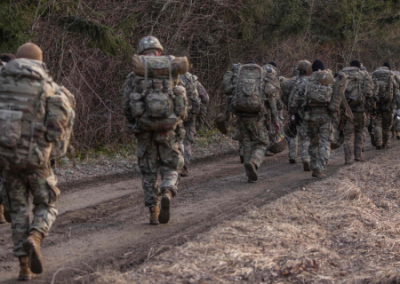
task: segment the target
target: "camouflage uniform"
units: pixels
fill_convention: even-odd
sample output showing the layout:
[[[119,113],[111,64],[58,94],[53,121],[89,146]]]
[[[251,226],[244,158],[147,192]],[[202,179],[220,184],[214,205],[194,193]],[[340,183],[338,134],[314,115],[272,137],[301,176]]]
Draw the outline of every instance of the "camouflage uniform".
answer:
[[[375,119],[373,122],[373,128],[376,146],[378,149],[383,148],[388,148],[390,145],[390,133],[393,121],[392,113],[394,104],[398,99],[400,94],[399,93],[399,79],[392,71],[392,80],[393,84],[392,95],[392,100],[387,102],[380,102],[379,99],[376,103],[377,114]],[[389,70],[389,68],[384,66],[377,69]]]
[[[282,134],[283,128],[283,119],[284,121],[283,112],[283,102],[281,96],[281,89],[279,77],[279,70],[274,65],[268,64],[262,67],[264,68],[266,74],[265,87],[265,91],[267,98],[273,98],[275,102],[277,114],[278,123],[280,124],[280,129],[279,134]],[[275,139],[275,134],[271,126],[272,117],[271,110],[267,109],[265,116],[265,121],[267,128],[270,128],[269,133],[269,137],[271,143]]]
[[[63,87],[58,87],[47,74],[46,66],[41,61],[21,58],[9,62],[4,68],[0,77],[1,108],[0,112],[7,112],[11,110],[17,113],[22,113],[27,119],[21,120],[22,133],[14,150],[18,157],[7,155],[7,151],[13,151],[1,144],[0,151],[3,169],[3,177],[1,193],[5,208],[11,215],[12,222],[11,227],[14,246],[14,255],[20,258],[26,256],[26,246],[33,235],[47,236],[51,227],[55,220],[58,213],[55,204],[60,194],[60,190],[56,187],[57,181],[50,167],[50,160],[65,155],[73,125],[75,102],[72,94]],[[10,107],[10,88],[15,92],[20,85],[20,93],[15,93],[15,97],[22,96],[25,100],[20,100],[18,104],[14,103]],[[1,126],[9,132],[2,133],[2,140],[9,139],[12,132],[3,119]],[[30,193],[33,197],[33,219],[30,221],[30,212],[29,199]],[[31,264],[34,268],[41,260],[33,259]],[[35,253],[40,249],[40,241],[36,242]],[[35,273],[41,273],[41,269],[31,269]],[[40,105],[39,111],[30,111]],[[35,125],[34,132],[31,132],[31,124]],[[28,140],[31,134],[32,140]],[[28,44],[21,47],[32,45]]]
[[[138,159],[139,168],[142,175],[142,185],[144,192],[144,203],[146,207],[150,207],[157,206],[161,197],[160,194],[160,188],[157,182],[159,169],[162,178],[161,191],[168,189],[176,196],[179,177],[179,173],[182,169],[184,164],[183,151],[183,141],[185,134],[182,122],[177,126],[176,130],[165,132],[165,133],[141,130],[134,127],[138,121],[130,115],[131,109],[129,101],[129,95],[134,91],[135,85],[135,74],[132,72],[127,78],[124,84],[123,91],[123,104],[126,116],[130,125],[134,128],[135,136],[138,142],[138,146],[136,154]]]
[[[239,141],[242,146],[242,151],[245,165],[247,163],[254,163],[257,169],[261,166],[269,140],[267,130],[265,126],[264,117],[260,116],[250,117],[242,116],[238,116],[237,123],[237,129],[239,133]]]
[[[306,90],[310,80],[316,72],[314,72],[312,76],[303,81],[299,86],[297,91],[293,90],[293,95],[291,107],[298,111],[299,106],[304,106],[304,113],[301,115],[307,126],[307,131],[310,141],[310,145],[308,151],[311,163],[311,168],[313,171],[313,177],[315,173],[322,174],[326,169],[326,165],[329,159],[331,150],[332,118],[329,112],[327,105],[318,105],[310,103],[306,99],[308,96]]]
[[[296,125],[297,135],[294,137],[286,136],[289,148],[289,159],[296,159],[298,151],[298,144],[300,144],[300,153],[301,159],[303,164],[310,162],[310,157],[308,151],[310,143],[310,139],[308,135],[307,124],[304,120],[304,110],[302,106],[303,102],[299,97],[303,96],[305,91],[304,87],[307,77],[305,76],[298,76],[295,80],[292,78],[295,82],[288,101],[289,109],[290,113],[296,116]]]
[[[5,203],[5,207],[10,211],[12,220],[12,238],[14,245],[14,255],[17,257],[27,255],[22,246],[29,234],[30,230],[36,230],[47,236],[51,227],[55,220],[58,214],[55,203],[58,199],[60,192],[56,185],[57,181],[50,167],[50,163],[41,168],[29,170],[27,169],[15,169],[3,170],[3,174],[4,178],[3,183],[2,196]],[[30,223],[29,202],[29,195],[32,194],[34,207],[33,214],[33,221]]]
[[[354,118],[353,122],[347,120],[345,122],[343,131],[344,135],[344,145],[345,163],[350,165],[353,161],[353,154],[356,161],[363,161],[362,153],[364,142],[364,131],[366,120],[365,113],[366,99],[370,99],[373,94],[373,82],[371,77],[367,71],[360,71],[358,67],[345,67],[342,72],[343,72],[349,76],[349,82],[345,94],[346,98],[349,102]],[[357,97],[357,102],[352,101]]]
[[[207,92],[200,82],[198,82],[197,77],[188,72],[182,76],[181,74],[181,79],[186,87],[189,88],[188,85],[194,85],[193,87],[195,88],[194,92],[197,92],[199,98],[201,102],[200,113],[198,114],[191,115],[188,119],[184,121],[184,126],[186,133],[185,137],[183,141],[184,153],[184,169],[182,172],[182,176],[184,171],[186,174],[190,165],[190,160],[192,156],[192,144],[194,143],[197,132],[196,122],[197,118],[201,113],[202,109],[201,106],[205,107],[209,101],[209,97]],[[187,88],[187,95],[190,91]],[[194,82],[187,82],[191,80]],[[190,99],[188,95],[189,102]]]
[[[249,182],[253,182],[257,180],[257,177],[252,178],[252,172],[256,175],[254,172],[261,166],[266,149],[269,142],[268,133],[266,128],[265,115],[267,109],[269,108],[273,122],[279,122],[276,106],[275,97],[273,96],[266,96],[268,91],[264,83],[266,79],[266,75],[263,71],[263,77],[261,80],[260,98],[262,102],[262,107],[261,111],[253,113],[235,110],[233,106],[234,97],[238,96],[235,92],[237,81],[237,73],[239,69],[239,65],[235,65],[232,70],[227,72],[224,77],[223,86],[227,95],[227,112],[233,111],[237,119],[235,139],[237,139],[242,147],[244,164],[246,169],[246,173],[249,178]],[[255,167],[252,171],[249,170],[248,166]]]

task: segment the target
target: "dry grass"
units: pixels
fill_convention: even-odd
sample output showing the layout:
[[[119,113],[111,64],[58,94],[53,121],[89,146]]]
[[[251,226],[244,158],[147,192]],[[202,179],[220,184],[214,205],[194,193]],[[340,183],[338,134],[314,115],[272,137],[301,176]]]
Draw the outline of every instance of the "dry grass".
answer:
[[[399,206],[400,168],[396,154],[392,156],[376,159],[372,162],[342,168],[334,177],[318,182],[282,198],[259,209],[250,210],[246,215],[234,221],[227,222],[212,231],[181,247],[177,247],[156,257],[135,270],[118,276],[107,273],[99,279],[97,283],[263,283],[400,283],[400,213]]]

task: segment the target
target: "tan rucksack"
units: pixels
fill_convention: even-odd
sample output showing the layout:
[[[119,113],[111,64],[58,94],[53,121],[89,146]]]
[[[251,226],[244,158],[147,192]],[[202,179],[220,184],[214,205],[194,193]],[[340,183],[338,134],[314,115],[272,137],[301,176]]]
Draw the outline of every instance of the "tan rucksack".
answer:
[[[310,106],[316,106],[320,105],[322,106],[326,106],[330,103],[332,95],[332,90],[333,76],[331,70],[321,70],[312,73],[312,75],[308,78],[305,90],[306,104]]]
[[[72,135],[75,116],[75,110],[76,106],[75,97],[63,85],[62,87],[57,88],[54,95],[48,99],[47,110],[47,130],[46,137],[48,141],[53,141],[50,155],[50,159],[56,159],[65,155],[70,145],[70,140]]]
[[[72,132],[72,127],[74,114],[68,102],[57,91],[61,88],[48,76],[44,62],[26,59],[13,59],[1,70],[0,77],[0,156],[3,166],[15,166],[23,168],[36,168],[45,165],[51,159],[66,153],[61,150],[56,150],[52,153],[54,144],[63,141],[68,144],[70,135],[68,133]]]
[[[393,97],[393,89],[394,79],[393,74],[389,68],[385,67],[380,67],[372,73],[372,79],[376,82],[379,87],[377,95],[379,98],[379,103],[388,103],[392,101]]]
[[[138,71],[144,68],[144,76],[140,76],[136,73],[132,77],[134,81],[134,91],[129,95],[130,101],[131,114],[133,118],[138,118],[137,122],[140,129],[146,131],[158,131],[162,132],[174,129],[181,119],[185,118],[187,114],[187,101],[185,88],[182,86],[178,86],[179,78],[178,76],[187,72],[188,65],[181,62],[188,61],[186,57],[176,59],[174,56],[134,56],[134,70],[140,74],[143,73]],[[175,61],[182,64],[174,66]]]
[[[263,84],[264,74],[263,69],[259,65],[255,64],[243,64],[245,65],[240,65],[236,81],[234,81],[235,88],[234,93],[232,100],[232,108],[236,111],[248,113],[257,113],[262,111],[264,106]]]
[[[268,97],[273,96],[274,96],[279,93],[280,93],[280,86],[279,75],[278,71],[275,66],[273,66],[269,64],[268,64],[264,66],[263,65],[264,73],[264,77],[265,85],[264,89],[265,93]]]

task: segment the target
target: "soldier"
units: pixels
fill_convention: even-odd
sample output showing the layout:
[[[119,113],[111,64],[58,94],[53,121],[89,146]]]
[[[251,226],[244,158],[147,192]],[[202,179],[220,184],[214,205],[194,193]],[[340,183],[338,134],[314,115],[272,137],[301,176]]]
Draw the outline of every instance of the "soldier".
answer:
[[[276,62],[272,61],[267,64],[263,66],[265,74],[265,90],[267,98],[272,98],[275,100],[279,122],[281,130],[277,133],[272,125],[271,127],[272,118],[272,114],[270,110],[266,108],[265,119],[266,127],[268,131],[269,135],[269,144],[266,151],[266,156],[272,156],[284,150],[285,146],[284,140],[282,140],[283,136],[281,132],[284,118],[283,117],[283,103],[281,97],[281,90],[279,76],[279,71]]]
[[[310,171],[310,158],[308,152],[310,141],[307,131],[307,125],[304,121],[304,109],[299,105],[295,105],[294,98],[299,96],[299,91],[307,78],[307,74],[311,67],[311,63],[306,60],[301,60],[297,65],[297,69],[298,76],[294,76],[288,81],[284,85],[285,92],[284,97],[287,98],[289,114],[289,120],[285,128],[286,132],[286,137],[289,149],[289,162],[292,164],[296,163],[296,159],[298,150],[298,142],[300,139],[300,152],[304,171]],[[293,104],[293,111],[290,109]]]
[[[123,88],[123,106],[125,115],[128,121],[128,128],[134,132],[138,142],[137,154],[139,167],[142,175],[142,185],[144,192],[144,205],[149,208],[150,216],[150,224],[155,225],[168,223],[170,218],[170,207],[172,198],[177,194],[177,187],[179,179],[179,173],[183,167],[184,163],[182,142],[185,136],[182,120],[187,114],[186,106],[187,102],[185,87],[179,86],[179,75],[188,72],[188,65],[187,58],[175,58],[171,56],[161,56],[163,48],[158,39],[152,36],[146,36],[140,40],[137,51],[140,56],[135,55],[133,58],[134,62],[133,71],[128,75]],[[160,172],[162,181],[159,187],[157,180],[159,176]],[[175,62],[181,62],[182,66]],[[161,199],[161,211],[159,205]]]
[[[400,96],[395,96],[393,100],[393,126],[392,130],[393,134],[393,138],[395,138],[398,140],[400,140]],[[398,71],[393,71],[396,81],[400,86],[400,72]]]
[[[226,73],[222,84],[226,94],[228,94],[227,101],[227,111],[232,110],[237,118],[236,131],[236,137],[242,145],[243,149],[244,164],[249,183],[254,183],[258,180],[257,172],[262,162],[268,142],[268,134],[265,125],[265,109],[270,108],[276,131],[280,129],[275,100],[275,97],[267,97],[267,91],[264,84],[266,76],[263,68],[253,62],[249,62],[245,64],[235,64],[232,70]]]
[[[194,143],[197,132],[196,122],[198,116],[202,115],[202,105],[204,113],[204,107],[209,103],[209,97],[207,92],[198,80],[197,76],[196,76],[188,72],[180,76],[181,81],[186,90],[186,94],[188,99],[189,106],[188,110],[188,114],[184,121],[184,126],[186,133],[185,138],[183,142],[184,150],[184,166],[181,172],[181,176],[186,177],[189,173],[190,160],[192,155],[192,144]]]
[[[4,208],[2,199],[1,188],[1,182],[2,178],[1,171],[2,171],[0,167],[0,224],[10,223],[11,222],[9,213],[8,211],[5,217],[4,212]],[[15,59],[15,57],[14,55],[9,53],[4,53],[6,54],[1,54],[0,59],[0,69],[7,63],[13,59]]]
[[[373,80],[377,82],[378,88],[377,92],[374,96],[376,102],[376,106],[377,114],[373,124],[376,148],[377,149],[384,149],[389,148],[390,144],[390,131],[393,119],[392,118],[392,114],[393,102],[396,101],[399,94],[399,84],[394,74],[391,70],[389,63],[384,63],[384,65],[373,72],[372,75]]]
[[[344,137],[344,144],[345,164],[352,164],[354,158],[354,161],[364,161],[362,154],[362,152],[364,141],[364,131],[366,120],[365,116],[366,106],[366,101],[370,99],[373,95],[373,84],[372,77],[366,72],[360,70],[361,64],[358,60],[354,60],[350,63],[350,67],[346,67],[341,71],[348,76],[348,84],[345,91],[345,97],[353,113],[354,121],[345,120],[343,129]]]
[[[328,107],[332,97],[332,90],[333,76],[330,70],[325,70],[324,63],[320,60],[315,60],[312,66],[313,74],[302,83],[297,92],[293,93],[293,98],[291,106],[295,111],[297,106],[301,106],[305,107],[304,112],[303,119],[307,124],[307,130],[310,141],[309,152],[311,163],[312,177],[323,178],[327,176],[324,173],[326,169],[326,164],[330,157],[331,118]]]
[[[51,227],[55,220],[58,213],[55,204],[60,193],[56,185],[57,181],[50,167],[50,159],[58,158],[65,154],[65,150],[68,145],[73,124],[75,103],[73,95],[66,89],[57,85],[48,74],[46,67],[42,60],[42,51],[36,44],[28,43],[20,46],[16,54],[16,58],[5,65],[0,75],[0,123],[2,131],[0,135],[0,156],[2,161],[3,175],[2,193],[5,209],[10,213],[12,221],[12,237],[14,245],[14,255],[19,258],[20,267],[19,280],[29,280],[35,275],[43,272],[43,264],[40,248],[43,238],[47,236]],[[30,193],[33,197],[33,219],[30,223],[29,200]]]

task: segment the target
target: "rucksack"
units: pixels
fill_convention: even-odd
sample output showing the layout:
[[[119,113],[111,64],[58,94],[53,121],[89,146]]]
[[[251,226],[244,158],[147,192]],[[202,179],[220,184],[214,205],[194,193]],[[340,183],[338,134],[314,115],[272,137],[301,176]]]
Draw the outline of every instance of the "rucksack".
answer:
[[[221,85],[226,95],[230,96],[234,90],[236,85],[235,84],[237,80],[238,71],[239,71],[241,65],[239,62],[238,64],[234,64],[231,71],[227,71],[224,75]]]
[[[50,159],[56,159],[65,155],[70,145],[70,140],[72,135],[75,116],[75,110],[76,104],[74,96],[63,86],[57,88],[54,95],[48,99],[47,108],[47,130],[46,137],[48,141],[53,141],[50,155]]]
[[[348,101],[350,106],[354,106],[359,105],[364,102],[364,96],[363,89],[364,77],[362,73],[360,72],[358,67],[354,67],[350,66],[343,69],[342,72],[346,74],[348,78],[348,83],[345,91],[345,95]]]
[[[45,165],[50,159],[66,153],[58,149],[56,154],[52,154],[54,143],[61,143],[68,144],[72,127],[74,114],[70,107],[70,103],[61,95],[57,93],[60,88],[47,74],[45,64],[39,61],[24,59],[13,59],[1,70],[0,77],[0,158],[3,166],[13,165],[22,168],[36,168]],[[68,96],[73,97],[69,92]]]
[[[264,71],[264,75],[265,85],[264,89],[267,96],[274,96],[279,93],[280,93],[280,87],[279,74],[276,68],[276,67],[273,66],[269,64],[268,64],[263,67]],[[275,98],[278,99],[280,98]]]
[[[385,67],[380,67],[372,73],[372,79],[377,83],[378,87],[378,91],[377,95],[379,99],[379,103],[387,103],[392,101],[393,97],[393,86],[394,82],[393,74],[389,68]]]
[[[262,111],[264,106],[263,89],[263,80],[264,76],[263,69],[259,65],[255,64],[246,64],[240,66],[238,72],[236,82],[234,82],[235,86],[234,94],[232,100],[232,108],[236,111],[248,113],[257,113]]]
[[[188,72],[180,76],[183,84],[186,90],[186,95],[188,103],[188,113],[186,119],[186,121],[192,120],[194,118],[200,113],[201,107],[201,102],[197,89],[197,77],[192,74]]]
[[[315,105],[316,106],[326,106],[330,103],[332,95],[332,90],[333,76],[331,70],[322,70],[311,73],[313,74],[308,78],[305,90],[306,104],[311,106]]]
[[[182,72],[186,73],[188,68],[173,68],[172,62],[177,59],[171,56],[138,56],[137,62],[142,62],[144,70],[143,77],[136,74],[132,77],[134,81],[134,89],[130,96],[130,105],[132,117],[138,118],[138,125],[141,130],[150,131],[168,131],[174,129],[181,119],[185,118],[187,114],[187,105],[186,92],[184,87],[178,85],[179,80],[178,76]],[[141,70],[134,66],[137,73]],[[180,61],[187,60],[180,58]]]

